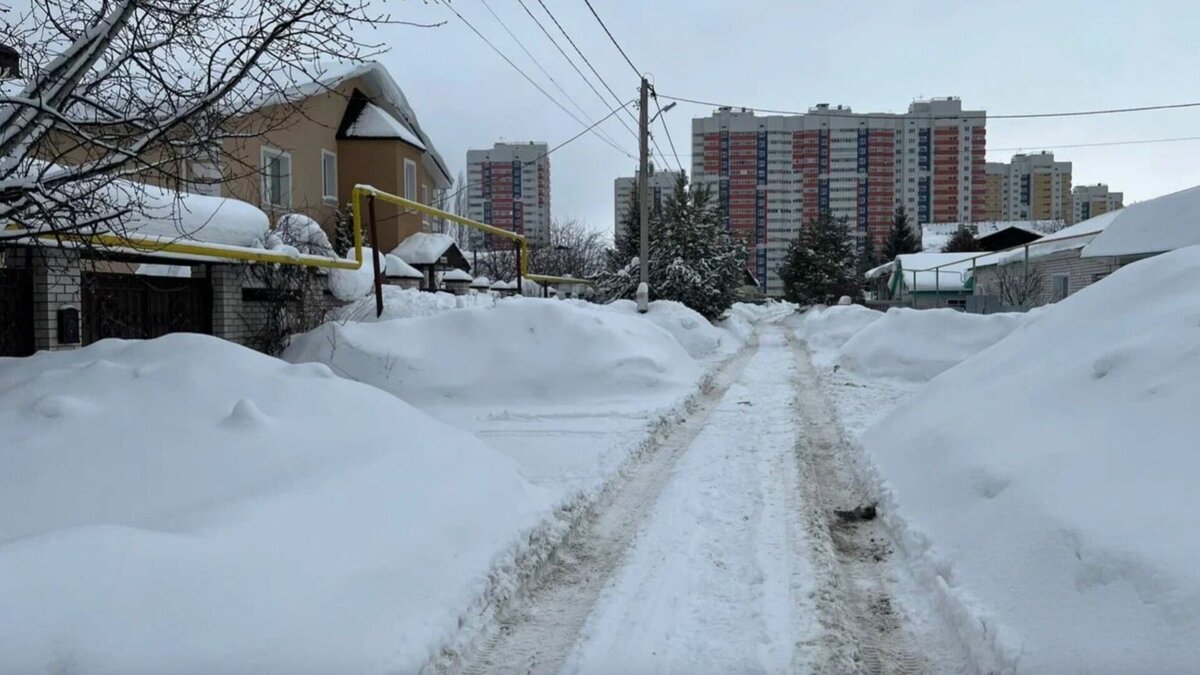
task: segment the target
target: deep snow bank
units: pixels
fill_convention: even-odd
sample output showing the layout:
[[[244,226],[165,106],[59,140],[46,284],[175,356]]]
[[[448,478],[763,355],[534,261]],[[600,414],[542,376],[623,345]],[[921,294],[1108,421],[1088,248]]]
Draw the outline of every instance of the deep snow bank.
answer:
[[[550,510],[550,497],[524,480],[514,462],[461,431],[446,426],[379,390],[337,377],[321,364],[290,365],[212,337],[173,334],[153,341],[105,341],[74,352],[45,353],[26,359],[0,359],[0,608],[0,672],[322,672],[414,672],[457,627],[459,614],[475,598],[503,553]]]
[[[951,309],[916,310],[905,308],[893,308],[880,317],[869,317],[859,312],[866,324],[847,338],[840,348],[838,360],[841,366],[868,377],[894,377],[918,381],[926,381],[994,344],[1026,322],[1030,315],[1017,313],[983,315],[962,313]],[[837,323],[834,331],[809,340],[829,339],[830,334],[838,337],[851,321]],[[830,308],[826,313],[838,308]]]
[[[470,404],[482,401],[550,405],[586,400],[618,400],[630,396],[659,394],[674,399],[686,394],[700,377],[700,368],[671,334],[639,315],[557,301],[510,297],[489,308],[466,309],[432,316],[373,323],[326,324],[295,339],[283,357],[292,362],[324,362],[340,374],[373,385],[419,405]]]
[[[356,301],[332,311],[330,318],[336,321],[372,322],[414,317],[429,316],[456,309],[471,307],[492,306],[496,301],[494,297],[488,293],[471,292],[462,296],[444,292],[429,292],[388,285],[383,287],[384,308],[381,316],[376,318],[376,300],[373,293],[359,297]]]
[[[1027,672],[1186,672],[1200,662],[1200,532],[1200,454],[1197,450],[1195,419],[1200,386],[1200,246],[1135,263],[1030,318],[1026,326],[979,355],[942,374],[865,434],[862,440],[882,474],[889,496],[884,513],[899,514],[912,529],[906,542],[912,553],[925,556],[948,584],[953,606],[969,608],[969,632],[995,643],[1012,668]]]
[[[833,306],[813,308],[804,313],[796,332],[820,363],[836,358],[836,352],[855,334],[884,316],[882,312],[869,309],[861,305],[837,305]]]
[[[638,314],[636,302],[622,299],[607,304],[597,305],[578,300],[567,301],[586,307],[600,308],[629,316],[640,316],[669,332],[693,358],[700,359],[717,353],[735,351],[742,341],[735,335],[712,324],[702,315],[681,303],[667,300],[658,300],[650,303],[648,312],[643,315]]]

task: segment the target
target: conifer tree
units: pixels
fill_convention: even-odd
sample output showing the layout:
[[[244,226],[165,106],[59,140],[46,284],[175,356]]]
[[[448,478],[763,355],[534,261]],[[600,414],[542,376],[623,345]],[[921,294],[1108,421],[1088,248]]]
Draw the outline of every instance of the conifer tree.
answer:
[[[946,244],[943,248],[943,252],[974,252],[979,250],[979,246],[972,232],[966,228],[960,228]]]
[[[861,291],[856,272],[857,257],[854,243],[848,235],[846,218],[834,218],[830,212],[822,211],[819,216],[802,229],[799,235],[790,245],[783,264],[778,272],[784,283],[785,298],[803,304],[813,304],[833,301],[842,295],[859,296]]]
[[[919,252],[921,247],[920,242],[910,226],[905,209],[902,205],[897,210],[893,218],[892,226],[882,251],[884,262],[893,260],[899,255]]]

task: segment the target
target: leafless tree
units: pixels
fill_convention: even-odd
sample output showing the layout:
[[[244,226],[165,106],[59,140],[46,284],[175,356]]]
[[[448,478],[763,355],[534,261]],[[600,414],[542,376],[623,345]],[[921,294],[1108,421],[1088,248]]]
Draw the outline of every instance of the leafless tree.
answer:
[[[1004,305],[1028,308],[1041,304],[1043,293],[1043,275],[1036,267],[1022,262],[1014,262],[1006,264],[999,264],[994,267],[994,272],[986,287],[989,294],[999,297]]]
[[[601,234],[586,227],[576,220],[552,222],[549,231],[548,244],[530,247],[528,268],[532,273],[556,276],[568,276],[581,279],[591,278],[604,270],[606,261],[606,244]],[[517,267],[517,252],[507,241],[492,237],[491,248],[479,251],[476,275],[485,275],[492,279],[508,280],[514,278]]]
[[[59,236],[102,230],[120,233],[128,217],[144,208],[145,197],[139,187],[146,183],[177,191],[186,187],[188,178],[183,167],[193,162],[220,166],[226,180],[238,172],[257,173],[260,167],[232,166],[222,147],[225,140],[258,135],[290,123],[289,103],[298,82],[313,82],[318,62],[363,60],[380,51],[382,46],[361,40],[373,25],[401,23],[371,9],[368,0],[33,0],[27,11],[0,13],[0,35],[21,54],[21,79],[0,86],[0,225],[0,241],[37,234]],[[247,126],[248,113],[268,106],[277,112],[255,116],[255,127]]]

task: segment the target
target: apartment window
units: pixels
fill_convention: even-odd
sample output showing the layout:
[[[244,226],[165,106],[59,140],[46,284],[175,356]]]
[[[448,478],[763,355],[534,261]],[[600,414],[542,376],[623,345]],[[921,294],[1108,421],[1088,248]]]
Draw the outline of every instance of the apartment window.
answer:
[[[1065,299],[1069,294],[1069,276],[1065,274],[1054,274],[1052,278],[1053,299],[1057,301]]]
[[[263,200],[266,205],[277,207],[286,208],[291,206],[291,154],[285,151],[265,146],[261,150],[263,182]]]
[[[404,198],[411,200],[416,200],[417,196],[417,170],[416,163],[411,160],[404,159]]]
[[[337,185],[337,157],[335,153],[322,149],[322,170],[323,200],[327,203],[335,205],[338,203]]]

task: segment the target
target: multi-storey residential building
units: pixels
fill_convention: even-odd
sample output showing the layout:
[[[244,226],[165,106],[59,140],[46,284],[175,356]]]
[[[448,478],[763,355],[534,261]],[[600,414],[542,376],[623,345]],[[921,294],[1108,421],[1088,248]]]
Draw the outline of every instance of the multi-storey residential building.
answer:
[[[801,227],[824,210],[848,220],[850,234],[860,241],[870,236],[878,251],[887,236],[895,210],[904,206],[917,233],[921,223],[982,220],[986,146],[985,111],[964,111],[958,98],[944,98],[913,102],[905,114],[856,114],[848,107],[820,104],[801,116],[756,116],[752,111],[721,108],[710,117],[693,120],[693,182],[711,186],[719,201],[723,218],[734,235],[745,239],[752,252],[751,270],[769,295],[782,294],[782,283],[775,271]]]
[[[985,213],[988,219],[1001,220],[1063,220],[1069,225],[1074,222],[1071,184],[1072,162],[1055,161],[1053,153],[1044,151],[1036,154],[1016,154],[1009,163],[988,162],[986,166],[989,194],[999,196],[988,198]]]
[[[1077,186],[1073,188],[1072,194],[1074,222],[1080,222],[1107,212],[1123,208],[1123,192],[1111,192],[1108,185],[1099,183],[1094,185]]]
[[[548,146],[544,143],[529,142],[524,144],[497,143],[489,150],[469,150],[467,154],[468,174],[468,217],[506,230],[525,235],[535,244],[548,242],[550,222],[550,164],[547,156]],[[472,249],[483,248],[483,235],[472,235]]]
[[[637,188],[637,181],[638,171],[631,177],[619,177],[614,180],[614,242],[622,237],[629,218],[635,192]],[[652,211],[661,209],[664,198],[670,195],[680,177],[680,171],[655,171],[652,163],[650,169],[648,173],[648,181],[649,207]]]

